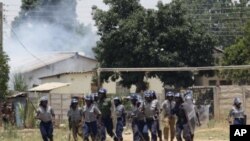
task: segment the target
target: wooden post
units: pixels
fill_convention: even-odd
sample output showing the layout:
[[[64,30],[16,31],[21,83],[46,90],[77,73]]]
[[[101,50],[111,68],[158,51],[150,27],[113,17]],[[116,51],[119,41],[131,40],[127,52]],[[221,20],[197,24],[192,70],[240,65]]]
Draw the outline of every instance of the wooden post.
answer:
[[[213,90],[214,105],[214,118],[215,120],[219,120],[220,116],[219,113],[220,115],[220,111],[219,102],[220,104],[219,99],[219,94],[218,87],[214,87]]]
[[[243,101],[242,101],[244,105],[243,106],[244,109],[248,108],[246,106],[246,89],[243,85],[242,87],[242,97]]]

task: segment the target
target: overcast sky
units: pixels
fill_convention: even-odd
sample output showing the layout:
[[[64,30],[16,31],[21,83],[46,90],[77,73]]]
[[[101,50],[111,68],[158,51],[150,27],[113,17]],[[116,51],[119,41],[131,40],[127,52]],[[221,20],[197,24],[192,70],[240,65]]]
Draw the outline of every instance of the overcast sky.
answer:
[[[78,21],[82,22],[87,25],[89,24],[93,25],[94,23],[94,21],[92,19],[91,12],[91,8],[93,5],[97,5],[98,7],[103,9],[107,9],[107,7],[102,1],[104,0],[77,0],[78,3],[77,8]],[[21,0],[0,0],[1,3],[2,1],[5,5],[4,4],[4,9],[6,10],[4,13],[6,17],[8,23],[12,23],[11,22],[18,13],[20,5],[21,5]],[[156,5],[159,0],[141,0],[142,5],[147,8],[155,8]],[[160,0],[163,1],[164,3],[168,3],[172,0]]]

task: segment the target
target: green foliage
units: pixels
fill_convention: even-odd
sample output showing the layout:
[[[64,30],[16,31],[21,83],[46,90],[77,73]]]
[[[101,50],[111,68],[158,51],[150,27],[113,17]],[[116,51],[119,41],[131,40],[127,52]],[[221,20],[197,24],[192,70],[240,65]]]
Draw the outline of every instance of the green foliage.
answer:
[[[20,73],[16,73],[15,75],[14,73],[13,80],[14,78],[13,82],[14,90],[17,91],[22,92],[27,91],[27,85],[25,81],[24,76]]]
[[[6,52],[0,51],[0,73],[1,71],[0,76],[0,99],[4,99],[7,94],[8,85],[9,75],[9,67],[8,62],[9,58],[8,57],[5,53]]]
[[[25,118],[25,107],[20,103],[18,103],[18,111],[20,118],[22,124],[24,124]]]
[[[250,49],[250,21],[246,26],[244,31],[244,35],[243,38],[239,39],[236,43],[229,47],[225,49],[225,53],[224,55],[222,64],[225,65],[249,65],[250,63],[250,55],[249,57]],[[227,70],[222,72],[222,75],[226,78],[230,80],[232,80],[237,83],[244,84],[249,84],[250,82],[250,72],[247,68],[246,70]]]
[[[98,28],[98,33],[101,37],[94,51],[101,67],[176,67],[199,66],[208,66],[213,64],[212,50],[215,44],[213,38],[200,26],[192,22],[192,20],[187,16],[187,12],[180,0],[176,0],[169,4],[158,3],[158,10],[146,9],[141,6],[138,0],[105,0],[104,2],[110,7],[107,12],[97,8],[94,9],[94,19]],[[148,77],[158,77],[163,81],[165,85],[173,85],[177,87],[185,86],[189,86],[193,84],[192,73],[180,72],[149,73],[143,72],[127,73],[106,73],[102,75],[102,80],[108,81],[111,76],[111,80],[116,80],[120,77],[123,79],[119,82],[124,86],[129,87],[134,84],[142,90],[148,88],[144,80],[146,73]]]
[[[27,102],[27,107],[26,111],[25,115],[26,113],[25,120],[25,127],[32,128],[30,127],[35,127],[36,122],[35,117],[35,113],[36,109],[35,109],[30,101]]]

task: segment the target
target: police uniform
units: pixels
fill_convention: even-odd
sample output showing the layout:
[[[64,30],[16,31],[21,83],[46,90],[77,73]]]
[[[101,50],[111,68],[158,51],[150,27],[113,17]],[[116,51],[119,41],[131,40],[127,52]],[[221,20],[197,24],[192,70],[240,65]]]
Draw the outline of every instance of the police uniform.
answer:
[[[160,113],[156,110],[159,110],[156,108],[160,106],[156,105],[159,103],[157,102],[149,101],[145,101],[143,107],[146,119],[146,121],[149,131],[150,129],[151,135],[151,139],[152,141],[156,141],[157,139],[157,127],[158,113]],[[146,92],[145,95],[145,97],[151,97],[151,93]]]
[[[152,101],[153,105],[156,105],[157,109],[157,113],[158,111],[157,116],[158,116],[157,121],[157,133],[160,141],[162,141],[162,131],[160,125],[160,114],[159,109],[160,111],[160,105],[158,99],[157,99],[155,91],[151,90],[151,96],[153,100]]]
[[[163,121],[164,125],[163,129],[164,139],[167,141],[169,137],[169,130],[170,132],[170,140],[173,141],[173,140],[175,136],[175,117],[172,113],[171,111],[174,109],[175,105],[175,104],[174,100],[169,101],[169,100],[165,99],[161,106],[161,107],[163,114]],[[173,93],[169,92],[171,93],[167,93],[166,96],[173,96]]]
[[[117,119],[116,128],[115,132],[118,140],[121,141],[123,140],[122,134],[123,132],[123,128],[125,125],[125,110],[124,105],[120,104],[115,107],[115,112]],[[116,100],[120,100],[118,99],[113,99]]]
[[[97,116],[100,115],[101,115],[101,113],[97,106],[96,107],[93,103],[89,106],[85,105],[83,109],[84,123],[83,127],[83,131],[84,139],[87,140],[89,139],[87,138],[91,135],[92,138],[95,138],[97,134]]]
[[[176,102],[175,109],[174,107],[173,113],[176,114],[177,118],[176,129],[176,135],[177,141],[182,141],[182,137],[181,134],[183,131],[183,137],[185,140],[186,141],[192,141],[194,136],[194,132],[196,123],[197,122],[195,109],[194,106],[192,99],[192,95],[190,94],[186,94],[185,97],[185,102],[183,99],[182,95],[178,93],[174,96],[178,97],[181,102]]]
[[[154,104],[151,100],[151,102],[145,102],[144,105],[144,110],[146,111],[144,111],[146,119],[146,122],[148,127],[151,132],[151,139],[152,141],[156,141],[157,139],[157,121],[158,117],[156,117],[157,115],[155,108],[156,108],[156,105],[154,105],[155,103]]]
[[[102,132],[102,140],[106,140],[106,134],[105,127],[106,129],[108,134],[112,137],[114,136],[113,129],[113,122],[111,116],[111,108],[112,104],[111,103],[111,99],[107,98],[106,97],[103,101],[99,101],[98,104],[98,106],[102,114],[101,119],[101,125],[103,125],[102,130],[105,130],[103,131]]]
[[[70,109],[67,114],[69,121],[69,125],[71,130],[72,128],[73,137],[75,141],[77,140],[77,134],[80,132],[78,132],[80,125],[80,124],[82,120],[83,113],[81,108],[77,108],[76,106],[76,109],[70,108]],[[82,135],[80,134],[79,134],[80,136]]]
[[[245,118],[244,111],[242,107],[243,106],[236,107],[237,104],[241,104],[241,100],[239,98],[235,98],[234,101],[234,105],[230,111],[229,114],[229,118],[233,118],[233,123],[231,124],[236,125],[242,125],[246,124],[245,122]]]
[[[134,141],[149,141],[148,130],[148,128],[146,122],[145,116],[143,110],[143,101],[139,99],[140,98],[136,95],[132,95],[131,98],[131,100],[136,100],[136,103],[134,104],[132,104],[132,110],[131,114],[132,122],[133,140]]]
[[[55,115],[53,109],[49,106],[46,107],[48,108],[44,108],[44,107],[40,105],[38,109],[37,110],[37,114],[36,118],[40,120],[41,121],[40,124],[40,130],[42,137],[44,141],[48,141],[48,138],[51,141],[53,140],[53,125],[52,121]],[[47,97],[42,97],[40,101],[48,101]]]

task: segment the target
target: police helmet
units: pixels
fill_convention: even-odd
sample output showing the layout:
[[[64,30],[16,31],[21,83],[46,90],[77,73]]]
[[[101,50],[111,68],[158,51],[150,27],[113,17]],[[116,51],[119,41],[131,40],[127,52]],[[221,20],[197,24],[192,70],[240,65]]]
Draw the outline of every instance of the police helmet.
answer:
[[[98,94],[106,94],[107,92],[107,90],[103,88],[101,88],[98,90]]]
[[[71,103],[73,103],[77,104],[78,102],[78,100],[74,98],[71,100]]]
[[[138,100],[138,96],[135,94],[131,94],[130,99],[133,100]]]
[[[175,93],[174,96],[176,98],[182,98],[182,94],[180,93]]]
[[[44,96],[40,98],[40,102],[44,101],[48,101],[48,97],[46,96]]]
[[[93,99],[94,98],[90,95],[87,95],[83,98],[85,98],[85,101],[92,101]]]
[[[184,95],[186,101],[187,100],[193,99],[193,91],[191,90],[187,90]]]
[[[169,91],[164,95],[168,97],[173,97],[174,95],[175,94],[171,91]]]
[[[151,95],[151,91],[145,91],[144,93],[144,97],[151,97],[152,93]]]
[[[234,98],[234,104],[236,104],[237,105],[242,103],[240,98],[239,97],[235,97],[237,98]]]
[[[121,99],[118,97],[114,97],[113,99],[114,101],[118,101],[121,102]]]

